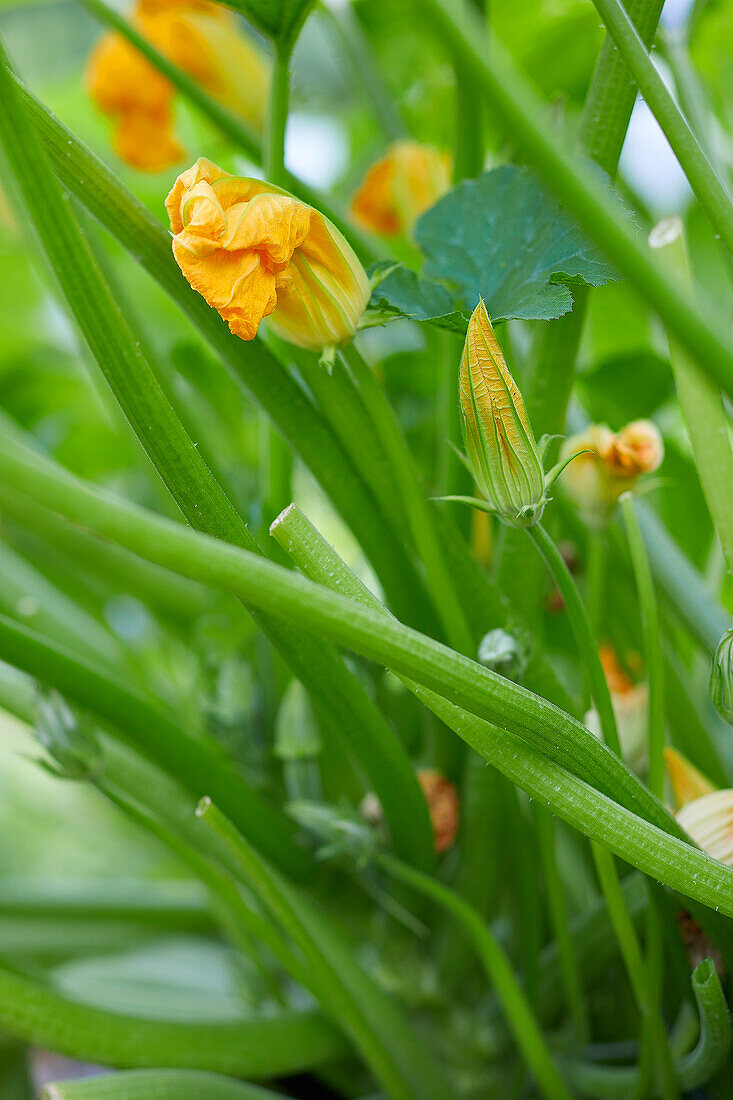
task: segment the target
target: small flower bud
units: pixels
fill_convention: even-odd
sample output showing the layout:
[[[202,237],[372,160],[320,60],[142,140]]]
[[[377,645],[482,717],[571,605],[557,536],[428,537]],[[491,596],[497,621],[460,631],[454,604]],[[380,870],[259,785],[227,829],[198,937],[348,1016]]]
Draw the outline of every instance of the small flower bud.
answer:
[[[718,712],[724,720],[733,726],[733,628],[730,628],[721,638],[718,644],[711,668],[710,685],[710,693],[714,704]]]
[[[683,806],[677,814],[677,820],[697,845],[714,858],[733,867],[733,789],[723,789],[714,791],[697,798]]]
[[[528,419],[522,397],[509,371],[482,300],[474,311],[469,322],[460,369],[460,398],[465,451],[476,483],[491,509],[506,523],[518,527],[528,526],[540,520],[545,502],[545,479],[541,457]]]
[[[436,769],[423,769],[418,772],[417,777],[427,800],[435,838],[435,849],[438,854],[445,852],[453,843],[457,833],[459,817],[459,802],[456,787]]]
[[[178,178],[166,201],[173,237],[173,255],[187,280],[228,323],[231,331],[246,341],[254,338],[264,317],[275,334],[298,346],[320,351],[353,337],[367,304],[370,288],[365,271],[345,238],[322,214],[277,187],[256,179],[231,176],[203,157]]]
[[[450,157],[431,146],[411,141],[398,141],[389,146],[386,156],[371,166],[353,199],[351,208],[354,218],[369,229],[383,236],[397,236],[410,232],[416,219],[439,199],[450,188],[451,166]]]
[[[668,774],[675,800],[678,809],[692,801],[715,790],[714,786],[689,762],[685,756],[672,748],[665,748],[664,756]]]
[[[622,493],[632,489],[641,475],[652,472],[661,464],[664,454],[662,439],[656,426],[650,420],[639,420],[629,424],[618,433],[614,433],[605,425],[594,425],[567,439],[561,450],[561,461],[585,449],[561,474],[564,488],[575,504],[584,520],[591,526],[601,526],[610,518]]]

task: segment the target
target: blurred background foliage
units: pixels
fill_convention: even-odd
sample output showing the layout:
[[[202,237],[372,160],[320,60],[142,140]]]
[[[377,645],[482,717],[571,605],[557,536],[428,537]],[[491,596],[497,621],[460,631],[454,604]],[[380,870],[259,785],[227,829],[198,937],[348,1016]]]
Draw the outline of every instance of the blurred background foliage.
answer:
[[[0,954],[50,964],[59,987],[93,1003],[148,1015],[195,1012],[214,1021],[237,1017],[262,998],[261,977],[214,939],[202,893],[168,851],[120,815],[93,790],[51,779],[30,759],[39,753],[24,726],[0,715]],[[233,602],[184,583],[154,615],[123,569],[87,570],[70,540],[39,541],[31,524],[1,516],[2,552],[12,554],[0,600],[3,611],[33,627],[45,610],[42,575],[51,565],[57,591],[96,621],[93,649],[113,666],[120,664],[192,723],[221,741],[255,782],[283,792],[280,764],[273,764],[272,728],[286,673]],[[88,360],[74,329],[36,269],[36,253],[8,186],[0,196],[0,408],[71,471],[170,515],[174,508]],[[653,500],[670,533],[703,574],[721,576],[717,547],[673,393],[665,334],[628,286],[620,282],[593,291],[580,356],[575,408],[618,429],[630,420],[652,416],[665,434],[666,460]],[[259,418],[176,307],[133,260],[83,215],[96,250],[132,316],[137,317],[178,407],[194,426],[213,468],[223,470],[253,528],[260,526],[262,503],[257,469]],[[286,163],[304,179],[346,203],[368,164],[383,150],[383,134],[340,48],[334,13],[319,8],[309,20],[295,50]],[[30,86],[163,222],[163,201],[178,169],[150,177],[119,163],[110,149],[108,122],[93,108],[84,88],[84,65],[101,27],[78,3],[0,3],[0,29],[18,71]],[[602,39],[598,16],[585,0],[491,0],[495,29],[559,116],[577,119]],[[406,0],[359,0],[354,6],[400,114],[414,137],[450,148],[453,129],[453,71]],[[730,308],[730,285],[707,224],[646,108],[638,103],[621,165],[622,185],[648,220],[677,211],[684,216],[695,274],[721,308]],[[401,322],[369,334],[388,393],[422,468],[431,479],[450,457],[435,451],[434,414],[443,357],[458,361],[457,338]],[[13,912],[13,890],[17,880],[92,884],[102,878],[145,883],[181,917],[179,930],[162,940],[153,923],[114,919],[81,928],[58,918],[53,928]],[[695,19],[691,52],[713,107],[712,137],[725,164],[731,166],[733,4],[710,0]],[[307,471],[296,463],[294,497],[355,569],[370,577],[357,546]],[[396,681],[352,663],[419,758],[428,719]],[[190,159],[203,154],[233,172],[259,174],[178,96],[177,128]],[[407,935],[381,942],[386,983],[415,991],[430,1006],[429,981]],[[565,622],[547,614],[542,628],[573,693],[580,690],[578,670],[563,655],[571,645]],[[623,649],[640,648],[628,585],[609,614],[610,631]],[[579,850],[559,831],[573,910],[588,902]],[[513,322],[506,333],[518,381],[536,322]],[[461,1050],[461,1035],[477,1062],[492,1037],[473,1034],[458,1014],[445,1046]],[[503,163],[513,155],[489,114],[486,122],[489,165]],[[665,24],[671,34],[687,15],[682,0],[666,5]],[[598,1005],[612,1034],[619,1004]],[[77,638],[86,636],[86,621],[77,620]],[[328,794],[328,768],[324,754],[323,786]],[[364,794],[354,776],[351,795]],[[348,888],[338,904],[350,906]]]

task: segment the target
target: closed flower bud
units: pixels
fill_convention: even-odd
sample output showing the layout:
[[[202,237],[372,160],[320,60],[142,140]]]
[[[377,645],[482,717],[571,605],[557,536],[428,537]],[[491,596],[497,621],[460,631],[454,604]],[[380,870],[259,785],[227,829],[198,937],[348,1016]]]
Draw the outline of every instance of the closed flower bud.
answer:
[[[540,520],[545,502],[545,479],[541,457],[528,419],[522,397],[509,371],[482,300],[474,311],[469,322],[460,368],[460,397],[464,446],[474,478],[489,507],[505,522],[518,527],[528,526]]]
[[[436,769],[423,769],[418,772],[417,777],[427,800],[434,833],[436,853],[443,854],[453,843],[457,834],[459,818],[459,804],[457,791],[454,785]]]
[[[697,798],[683,806],[676,816],[679,823],[698,846],[714,858],[733,867],[733,789],[723,789],[714,791]]]
[[[675,800],[678,809],[690,802],[714,791],[714,787],[689,761],[684,755],[671,748],[665,748],[664,756],[668,774]]]
[[[238,31],[233,13],[207,0],[138,0],[130,18],[133,25],[160,52],[205,88],[214,98],[239,115],[255,130],[261,130],[269,94],[269,66],[253,43]],[[87,71],[87,84],[92,101],[114,121],[113,146],[122,160],[141,171],[159,172],[183,160],[184,152],[173,135],[173,114],[174,86],[122,35],[110,32],[101,39],[90,56]]]
[[[601,526],[610,518],[622,493],[632,489],[641,475],[652,472],[661,464],[664,454],[662,439],[655,425],[650,420],[639,420],[629,424],[617,434],[605,425],[594,425],[567,439],[561,450],[561,461],[585,449],[564,471],[562,477],[564,487],[586,522],[593,526]]]
[[[723,719],[733,726],[733,628],[730,628],[722,637],[717,647],[711,670],[710,685],[710,692],[714,705]]]
[[[319,351],[353,337],[371,292],[366,274],[346,239],[322,214],[280,189],[257,179],[232,176],[202,157],[178,178],[166,201],[172,231],[174,256],[186,279],[228,323],[232,332],[246,340],[253,340],[264,317],[272,331],[290,343]]]
[[[450,188],[451,168],[450,156],[431,146],[411,141],[399,141],[392,144],[384,157],[371,166],[352,201],[352,212],[356,220],[368,228],[383,236],[399,236],[410,232],[416,219],[439,199]]]

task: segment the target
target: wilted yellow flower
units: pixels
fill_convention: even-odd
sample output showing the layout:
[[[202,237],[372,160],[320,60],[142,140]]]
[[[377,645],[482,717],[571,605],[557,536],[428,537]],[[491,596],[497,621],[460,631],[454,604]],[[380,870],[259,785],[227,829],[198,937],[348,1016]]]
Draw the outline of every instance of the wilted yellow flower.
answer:
[[[185,71],[219,101],[240,115],[253,129],[261,129],[269,93],[269,66],[253,43],[237,30],[234,14],[207,0],[137,0],[130,21],[170,61]],[[185,153],[172,135],[174,87],[124,36],[112,32],[103,37],[92,52],[87,69],[87,83],[92,100],[115,122],[114,147],[119,157],[132,166],[145,171],[160,171],[180,161]]]
[[[673,748],[665,748],[664,755],[668,774],[678,809],[694,800],[715,790],[713,784],[695,768],[685,756]]]
[[[528,526],[540,520],[545,501],[545,478],[541,458],[526,412],[522,397],[509,371],[482,300],[474,311],[469,322],[460,368],[460,399],[465,450],[476,483],[491,509],[505,522],[515,526]]]
[[[409,233],[416,219],[449,190],[451,181],[451,161],[450,156],[431,146],[412,141],[397,141],[390,145],[385,156],[370,167],[352,202],[352,212],[356,220],[380,235],[395,236]]]
[[[648,763],[648,739],[647,732],[649,697],[647,683],[634,683],[623,668],[613,647],[609,645],[601,645],[599,649],[599,655],[609,689],[613,709],[616,720],[623,757],[631,769],[638,773],[644,772]],[[600,720],[596,710],[592,708],[584,717],[585,726],[600,738],[602,734]]]
[[[459,814],[459,799],[455,786],[438,769],[423,769],[418,772],[417,777],[427,800],[435,838],[435,851],[441,854],[453,844],[458,830]]]
[[[676,816],[679,823],[700,848],[723,863],[733,867],[733,789],[721,789],[704,795],[689,802],[680,809]]]
[[[585,449],[565,470],[562,476],[565,490],[572,499],[586,522],[595,526],[602,525],[611,515],[621,494],[632,489],[640,475],[655,471],[662,462],[664,454],[662,439],[655,425],[650,420],[638,420],[629,424],[617,434],[605,425],[594,425],[567,439],[561,450],[560,461]]]
[[[267,316],[270,328],[283,339],[300,346],[318,351],[353,337],[371,292],[366,274],[346,239],[321,213],[282,190],[261,180],[232,176],[203,157],[178,178],[166,201],[173,237],[173,254],[189,284],[227,321],[232,332],[246,340],[254,339],[261,321]]]

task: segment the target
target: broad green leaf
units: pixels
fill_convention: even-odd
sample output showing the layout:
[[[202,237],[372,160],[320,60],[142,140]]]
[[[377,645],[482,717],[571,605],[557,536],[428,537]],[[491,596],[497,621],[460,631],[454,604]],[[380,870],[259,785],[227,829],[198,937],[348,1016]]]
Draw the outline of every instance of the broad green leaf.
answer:
[[[395,313],[414,320],[431,323],[439,327],[460,333],[465,333],[470,313],[464,310],[454,296],[444,285],[418,276],[414,271],[400,265],[393,268],[378,285],[373,292],[370,303],[371,308],[388,313]]]
[[[246,16],[263,32],[278,42],[292,42],[297,35],[314,4],[314,0],[222,0],[230,7]]]
[[[574,222],[528,171],[506,165],[458,185],[418,220],[414,235],[426,258],[421,279],[399,268],[380,282],[372,301],[373,306],[444,327],[466,329],[458,322],[462,312],[469,316],[482,297],[493,322],[514,318],[550,320],[573,309],[572,285],[598,286],[618,277]]]

